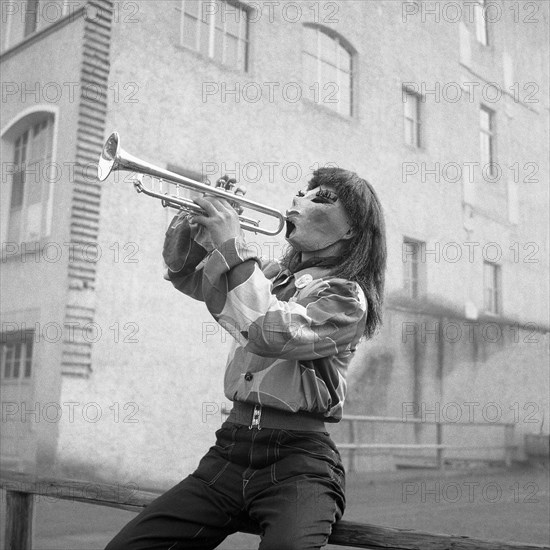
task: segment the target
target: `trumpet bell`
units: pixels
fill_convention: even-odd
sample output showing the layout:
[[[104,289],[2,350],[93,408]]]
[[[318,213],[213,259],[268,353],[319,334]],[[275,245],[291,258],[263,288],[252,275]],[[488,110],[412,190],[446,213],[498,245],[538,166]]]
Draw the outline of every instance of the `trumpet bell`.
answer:
[[[105,143],[98,162],[98,179],[101,181],[105,181],[112,171],[119,156],[120,142],[120,138],[118,132],[113,132],[109,137]]]

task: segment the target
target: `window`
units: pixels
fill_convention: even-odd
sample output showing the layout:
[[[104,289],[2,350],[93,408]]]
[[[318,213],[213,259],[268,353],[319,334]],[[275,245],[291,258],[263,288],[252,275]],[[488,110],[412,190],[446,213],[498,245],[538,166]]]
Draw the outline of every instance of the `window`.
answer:
[[[403,243],[402,258],[404,269],[404,282],[403,286],[409,297],[415,299],[420,297],[426,293],[426,280],[425,257],[425,242],[414,240],[405,237]]]
[[[27,0],[25,11],[25,20],[24,37],[36,32],[38,24],[38,0]]]
[[[248,67],[249,30],[248,11],[238,3],[233,1],[217,2],[210,0],[182,0],[181,44],[197,51],[203,55],[231,68],[246,71]]]
[[[409,145],[418,148],[421,146],[421,133],[420,129],[421,122],[420,115],[421,113],[420,108],[421,96],[411,91],[405,87],[402,94],[404,106],[404,132],[405,142]]]
[[[501,268],[499,265],[488,262],[484,262],[484,308],[486,312],[497,314],[501,314]]]
[[[7,235],[9,241],[15,242],[36,240],[47,234],[47,208],[50,192],[50,175],[52,148],[53,124],[53,116],[49,115],[28,125],[13,138],[14,151],[11,184],[11,194]]]
[[[483,106],[480,107],[480,145],[481,165],[483,173],[493,176],[495,175],[494,154],[494,141],[495,137],[494,132],[494,112]]]
[[[474,13],[476,32],[476,37],[479,43],[483,45],[488,45],[489,42],[488,37],[488,27],[486,14],[485,10],[486,10],[485,0],[476,0],[474,7]]]
[[[302,52],[303,70],[303,75],[305,87],[304,95],[325,106],[343,115],[352,116],[353,112],[353,55],[350,47],[338,36],[327,32],[317,27],[304,26],[304,48]]]
[[[13,334],[10,334],[11,338],[2,334],[2,343],[0,343],[0,375],[3,380],[9,380],[30,379],[32,371],[33,332],[22,333],[20,331],[15,339]]]

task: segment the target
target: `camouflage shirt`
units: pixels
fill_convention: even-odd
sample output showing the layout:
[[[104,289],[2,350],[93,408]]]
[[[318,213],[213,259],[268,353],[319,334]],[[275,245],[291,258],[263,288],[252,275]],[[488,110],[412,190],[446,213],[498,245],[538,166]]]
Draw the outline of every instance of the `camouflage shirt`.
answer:
[[[225,396],[230,400],[263,405],[291,412],[304,411],[315,414],[327,422],[337,422],[341,419],[346,390],[346,375],[348,366],[365,328],[367,309],[364,293],[356,282],[330,276],[327,268],[311,267],[292,273],[275,261],[267,261],[258,257],[255,247],[248,247],[242,238],[231,238],[209,253],[191,238],[191,231],[186,219],[180,217],[176,224],[172,223],[167,232],[165,251],[175,244],[169,241],[177,230],[179,264],[176,271],[170,268],[165,276],[181,292],[205,303],[215,320],[234,337],[234,341],[227,362],[224,383]]]

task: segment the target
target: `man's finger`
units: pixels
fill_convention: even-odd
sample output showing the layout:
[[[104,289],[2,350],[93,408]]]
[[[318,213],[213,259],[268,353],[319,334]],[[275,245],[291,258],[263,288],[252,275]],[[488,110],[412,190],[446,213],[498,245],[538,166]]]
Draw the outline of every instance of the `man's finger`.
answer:
[[[192,222],[193,224],[197,224],[204,227],[207,227],[212,224],[212,219],[206,216],[205,216],[197,214],[192,216]]]
[[[226,199],[221,199],[217,197],[210,197],[209,199],[210,201],[217,211],[221,212],[224,210],[228,210],[232,207]]]
[[[218,210],[212,202],[212,197],[198,197],[192,200],[203,209],[208,216],[213,216],[217,214]]]

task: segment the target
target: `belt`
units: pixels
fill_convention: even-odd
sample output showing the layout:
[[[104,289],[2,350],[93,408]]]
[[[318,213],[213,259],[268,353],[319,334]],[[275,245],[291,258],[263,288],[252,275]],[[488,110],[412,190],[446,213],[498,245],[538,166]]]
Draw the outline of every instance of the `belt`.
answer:
[[[243,425],[248,425],[250,430],[255,427],[259,430],[263,428],[292,430],[297,431],[307,431],[326,432],[327,430],[324,422],[321,418],[314,416],[310,413],[300,412],[295,413],[276,409],[275,408],[235,401],[232,409],[226,421],[231,423]]]

